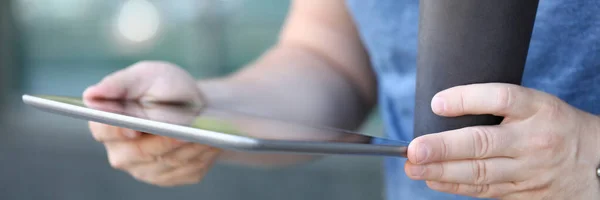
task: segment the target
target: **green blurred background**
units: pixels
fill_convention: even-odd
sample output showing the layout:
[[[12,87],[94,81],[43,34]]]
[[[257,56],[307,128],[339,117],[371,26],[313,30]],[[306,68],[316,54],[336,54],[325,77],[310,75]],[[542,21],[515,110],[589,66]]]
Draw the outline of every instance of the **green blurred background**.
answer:
[[[112,169],[108,166],[104,149],[92,140],[83,121],[43,113],[24,106],[19,100],[22,93],[45,94],[78,95],[89,85],[95,83],[107,74],[142,60],[162,60],[179,64],[199,79],[224,75],[238,69],[258,56],[275,41],[287,11],[289,2],[284,0],[34,0],[1,0],[0,5],[0,155],[0,199],[168,199],[303,199],[382,199],[381,159],[373,157],[331,156],[317,162],[285,169],[269,170],[252,169],[241,166],[217,165],[201,184],[176,188],[160,188],[137,182],[124,173]],[[380,121],[376,111],[362,130],[373,135],[381,135]]]

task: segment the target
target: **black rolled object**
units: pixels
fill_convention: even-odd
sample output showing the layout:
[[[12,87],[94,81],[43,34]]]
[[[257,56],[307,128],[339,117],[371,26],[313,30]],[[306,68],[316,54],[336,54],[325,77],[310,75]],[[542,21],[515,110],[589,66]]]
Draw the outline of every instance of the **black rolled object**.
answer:
[[[432,97],[440,91],[454,86],[478,83],[498,82],[516,84],[520,84],[526,60],[539,0],[420,0],[419,36],[417,66],[417,74],[414,128],[414,137],[426,134],[478,125],[495,125],[501,122],[503,118],[490,115],[473,115],[457,117],[440,117],[433,113],[430,106]]]

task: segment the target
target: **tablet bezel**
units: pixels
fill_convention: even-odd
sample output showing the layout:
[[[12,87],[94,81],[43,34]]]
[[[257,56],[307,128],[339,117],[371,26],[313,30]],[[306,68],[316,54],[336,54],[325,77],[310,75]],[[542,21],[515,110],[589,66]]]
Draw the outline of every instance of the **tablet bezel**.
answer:
[[[345,143],[314,141],[292,141],[259,139],[222,133],[167,123],[145,119],[87,108],[56,101],[32,95],[26,94],[22,96],[23,103],[44,111],[65,116],[117,126],[169,137],[180,139],[225,149],[244,151],[271,152],[305,154],[349,154],[406,157],[407,145],[383,145],[375,144]]]

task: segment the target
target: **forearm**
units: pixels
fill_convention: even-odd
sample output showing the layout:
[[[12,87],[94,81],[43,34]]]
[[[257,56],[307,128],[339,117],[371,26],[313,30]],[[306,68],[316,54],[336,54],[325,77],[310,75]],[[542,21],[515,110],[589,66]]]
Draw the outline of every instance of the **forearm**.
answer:
[[[369,66],[369,59],[343,0],[314,1],[296,0],[291,2],[290,11],[280,33],[278,43],[257,60],[241,70],[227,77],[199,82],[199,86],[207,103],[217,107],[223,107],[234,110],[298,123],[347,129],[356,129],[365,119],[376,99],[376,83],[374,75]],[[281,156],[275,160],[273,156],[267,156],[254,160],[245,154],[235,159],[270,165],[267,163],[284,164],[310,159],[309,156]]]
[[[229,109],[291,121],[348,129],[355,129],[360,125],[367,115],[374,103],[374,97],[370,99],[361,94],[357,86],[341,73],[334,68],[326,59],[307,49],[294,46],[278,46],[269,51],[256,61],[238,72],[227,77],[198,82],[208,104]]]
[[[374,104],[372,99],[365,98],[351,81],[342,74],[334,69],[325,59],[307,49],[289,46],[278,46],[269,51],[258,60],[240,71],[227,77],[203,81],[198,84],[208,104],[213,106],[290,121],[332,127],[348,129],[355,129],[361,124]],[[277,167],[306,162],[317,158],[313,156],[260,154],[225,151],[221,157],[221,161],[264,167]]]

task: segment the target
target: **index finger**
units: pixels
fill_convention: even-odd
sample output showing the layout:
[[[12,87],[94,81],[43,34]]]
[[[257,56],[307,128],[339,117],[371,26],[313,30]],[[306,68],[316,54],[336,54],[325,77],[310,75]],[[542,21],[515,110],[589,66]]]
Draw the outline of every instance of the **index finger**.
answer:
[[[439,115],[449,117],[473,114],[492,114],[498,116],[525,118],[534,114],[540,109],[541,105],[547,101],[547,98],[540,92],[516,85],[500,83],[487,83],[483,84],[476,84],[453,87],[449,89],[440,92],[433,97],[431,104],[433,112]]]
[[[83,99],[109,99],[113,100],[118,99],[118,100],[127,99],[134,99],[140,97],[147,87],[145,86],[135,85],[138,84],[143,84],[143,82],[139,81],[139,73],[132,73],[130,68],[126,68],[113,73],[103,78],[100,82],[95,85],[88,87],[83,93]]]
[[[119,127],[103,124],[97,122],[89,121],[89,127],[92,135],[96,141],[102,142],[106,142],[124,140],[130,140],[136,138],[141,135],[141,132],[136,131]]]

